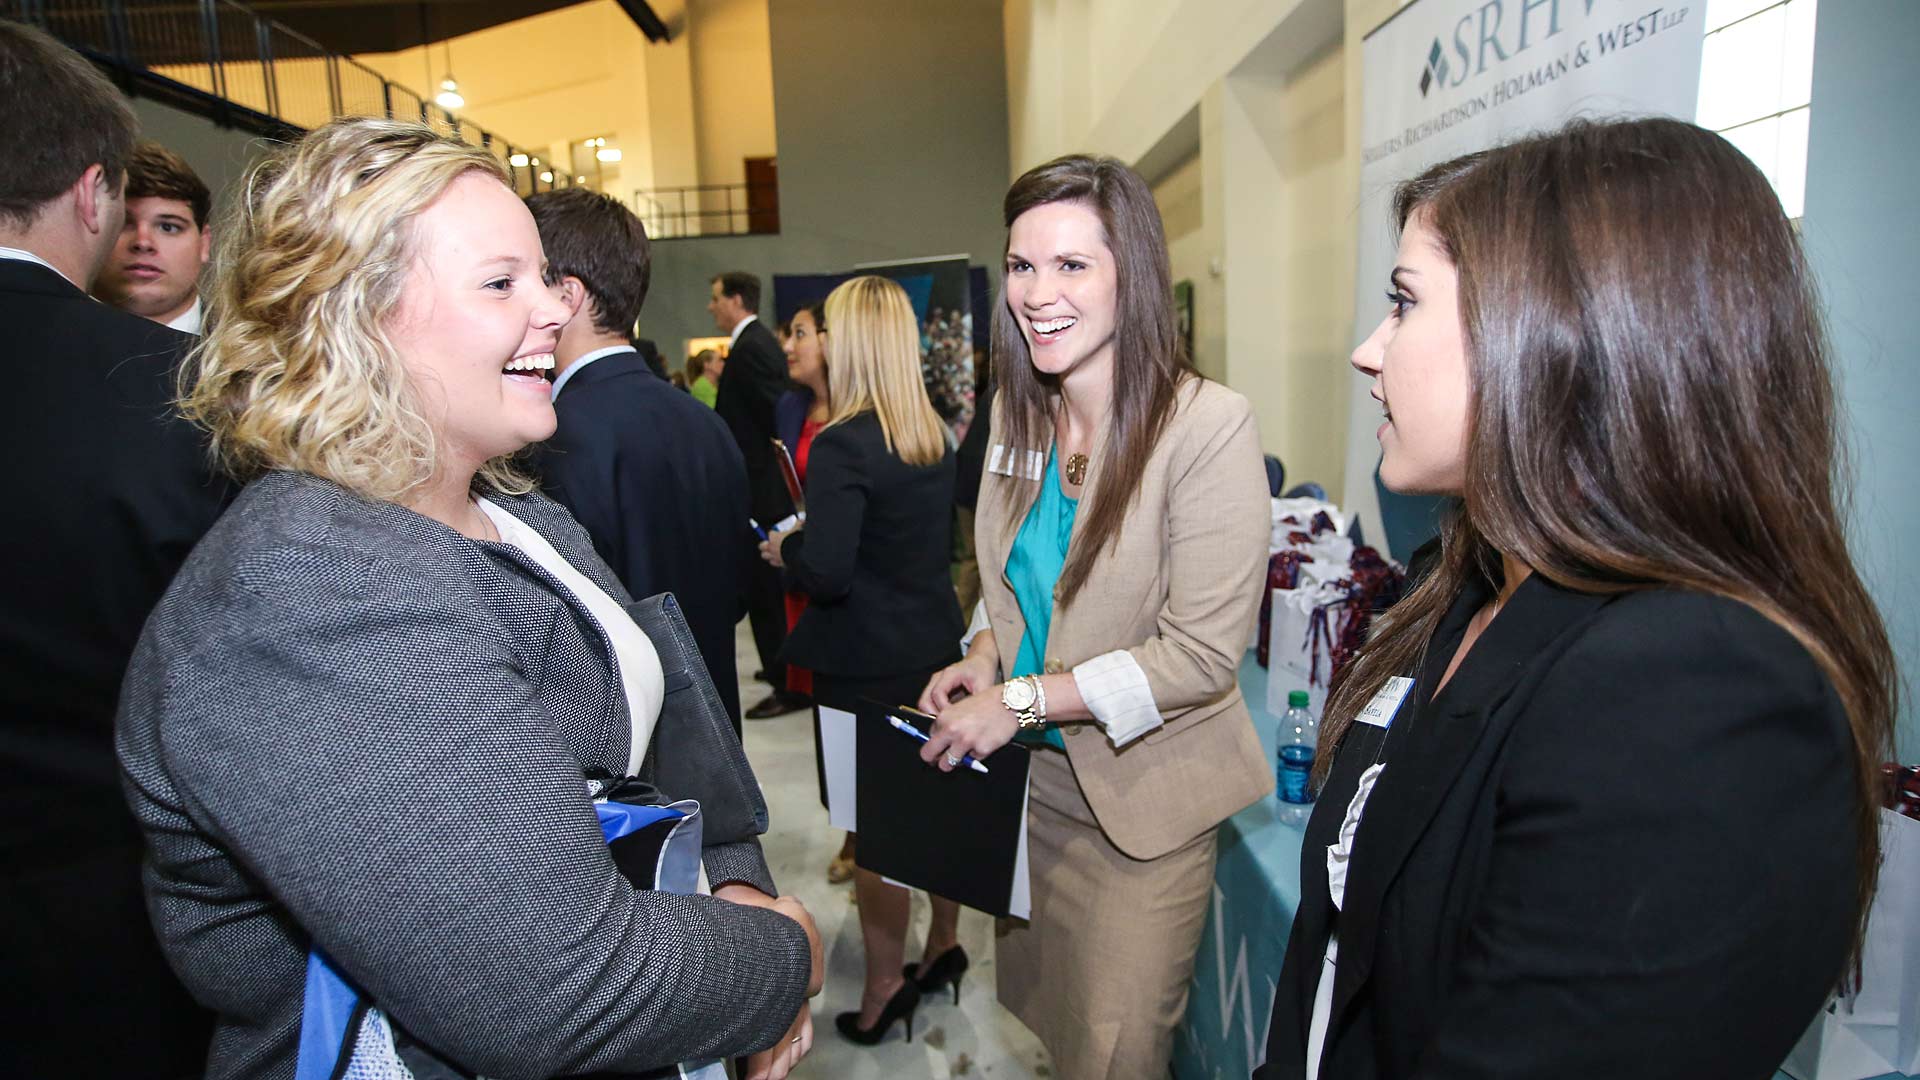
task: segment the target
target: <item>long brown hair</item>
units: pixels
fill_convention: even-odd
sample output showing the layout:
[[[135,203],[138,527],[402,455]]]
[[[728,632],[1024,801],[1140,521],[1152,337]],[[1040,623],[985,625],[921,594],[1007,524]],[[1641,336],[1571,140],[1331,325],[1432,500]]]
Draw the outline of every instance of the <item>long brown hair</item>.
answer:
[[[1322,773],[1359,708],[1392,676],[1415,668],[1445,611],[1473,574],[1498,579],[1502,552],[1560,586],[1593,594],[1676,587],[1727,597],[1750,606],[1797,637],[1825,672],[1850,717],[1857,773],[1858,949],[1879,863],[1876,786],[1879,765],[1890,753],[1898,690],[1895,664],[1883,621],[1853,565],[1844,536],[1844,464],[1836,438],[1834,393],[1818,303],[1798,239],[1765,177],[1724,138],[1684,122],[1645,120],[1580,123],[1436,166],[1398,189],[1395,208],[1402,230],[1415,215],[1435,233],[1459,277],[1459,305],[1471,385],[1463,503],[1442,529],[1443,556],[1425,581],[1374,624],[1371,639],[1332,688],[1317,769]]]
[[[1060,605],[1070,605],[1100,553],[1117,539],[1124,515],[1137,495],[1145,465],[1173,413],[1176,395],[1186,377],[1198,378],[1178,331],[1163,224],[1150,190],[1140,175],[1110,156],[1071,155],[1038,166],[1017,179],[1004,198],[1003,219],[1008,229],[1026,211],[1055,202],[1080,202],[1096,212],[1116,268],[1116,319],[1107,441],[1086,496],[1091,504],[1058,580]],[[992,355],[998,407],[1004,412],[1003,444],[1024,451],[1052,438],[1050,424],[1059,396],[1058,380],[1035,369],[1024,337],[1007,304],[1004,289],[992,319]],[[1004,497],[1017,506],[1037,494],[1037,485],[1003,484]]]

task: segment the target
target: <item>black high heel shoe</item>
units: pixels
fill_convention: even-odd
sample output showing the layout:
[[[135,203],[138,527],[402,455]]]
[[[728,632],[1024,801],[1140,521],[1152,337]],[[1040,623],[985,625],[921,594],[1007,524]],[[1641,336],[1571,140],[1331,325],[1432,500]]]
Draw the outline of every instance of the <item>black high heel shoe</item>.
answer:
[[[962,980],[971,965],[964,948],[956,944],[929,964],[921,965],[906,965],[903,969],[903,975],[925,995],[936,993],[950,982],[953,988],[953,1003],[958,1005]],[[914,973],[917,966],[922,969],[919,974]]]
[[[841,1035],[856,1044],[870,1046],[879,1043],[896,1020],[904,1020],[906,1029],[906,1041],[910,1043],[912,1038],[912,1019],[921,998],[920,988],[910,978],[885,1005],[872,1028],[860,1028],[860,1011],[842,1012],[835,1017],[835,1025]]]

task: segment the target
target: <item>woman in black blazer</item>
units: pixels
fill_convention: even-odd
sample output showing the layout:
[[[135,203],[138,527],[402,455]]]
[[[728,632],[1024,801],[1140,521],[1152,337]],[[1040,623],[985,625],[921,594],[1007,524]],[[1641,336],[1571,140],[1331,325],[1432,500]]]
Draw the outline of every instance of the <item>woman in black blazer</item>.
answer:
[[[861,698],[901,704],[913,703],[934,672],[959,658],[964,625],[949,572],[955,459],[922,385],[917,321],[903,288],[888,279],[865,275],[838,286],[826,300],[826,350],[832,414],[812,444],[805,494],[809,514],[803,527],[771,537],[761,548],[768,561],[784,566],[789,586],[808,593],[809,604],[788,637],[783,659],[814,671],[814,699],[823,705],[852,712]],[[902,972],[909,911],[909,894],[863,868],[855,876],[867,955],[867,977],[862,1010],[837,1016],[838,1030],[858,1043],[878,1042],[895,1020],[905,1019],[909,1031],[920,988]],[[957,943],[957,904],[937,897],[924,956],[956,983],[967,962]]]
[[[1303,891],[1276,996],[1262,1078],[1571,1077],[1767,1078],[1850,967],[1878,861],[1873,773],[1890,748],[1895,671],[1884,628],[1849,558],[1833,493],[1833,394],[1811,288],[1795,235],[1763,175],[1720,136],[1672,120],[1582,124],[1437,166],[1398,192],[1401,243],[1387,318],[1352,357],[1384,407],[1381,478],[1393,490],[1460,496],[1433,571],[1384,619],[1334,690],[1322,736],[1321,793],[1303,845]]]

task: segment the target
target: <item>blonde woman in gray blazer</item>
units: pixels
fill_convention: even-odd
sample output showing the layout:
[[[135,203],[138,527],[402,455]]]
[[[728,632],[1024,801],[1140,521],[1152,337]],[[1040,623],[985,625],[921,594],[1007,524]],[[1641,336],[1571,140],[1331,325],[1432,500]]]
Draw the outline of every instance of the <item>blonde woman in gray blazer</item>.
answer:
[[[318,951],[391,1021],[397,1055],[418,1075],[538,1075],[638,1070],[751,1053],[749,1076],[783,1077],[811,1042],[807,998],[820,982],[818,934],[797,902],[777,899],[752,829],[705,848],[711,896],[636,891],[612,863],[590,799],[646,766],[670,685],[653,644],[625,613],[629,599],[576,523],[510,467],[509,457],[556,426],[545,377],[566,311],[547,290],[536,226],[489,155],[411,124],[353,119],[320,128],[252,175],[218,267],[209,335],[191,365],[185,405],[247,488],[187,561],[144,630],[124,686],[117,735],[127,794],[148,841],[148,899],[168,958],[195,996],[218,1013],[209,1077],[293,1077],[309,951]],[[708,743],[715,767],[752,786],[737,744]]]
[[[966,658],[935,676],[920,704],[939,718],[923,758],[951,770],[965,753],[982,758],[1017,736],[1033,745],[1028,842],[1032,875],[1032,919],[998,938],[999,998],[1039,1034],[1052,1053],[1056,1075],[1078,1080],[1164,1076],[1205,919],[1219,821],[1271,791],[1273,781],[1236,682],[1263,575],[1270,510],[1257,430],[1245,398],[1194,373],[1176,334],[1164,241],[1151,194],[1138,176],[1112,158],[1068,157],[1036,168],[1014,184],[1007,197],[1006,296],[993,328],[998,392],[976,522],[983,592]]]

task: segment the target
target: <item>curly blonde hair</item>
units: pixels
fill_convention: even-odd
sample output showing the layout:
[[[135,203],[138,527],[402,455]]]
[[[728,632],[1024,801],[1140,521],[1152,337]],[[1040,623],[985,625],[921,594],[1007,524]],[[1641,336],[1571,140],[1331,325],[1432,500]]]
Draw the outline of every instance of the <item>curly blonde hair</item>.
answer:
[[[181,411],[210,432],[213,453],[224,468],[242,482],[272,469],[300,471],[333,481],[365,497],[399,502],[431,477],[437,456],[434,433],[387,329],[415,255],[415,220],[458,178],[474,171],[508,182],[503,168],[486,151],[438,134],[422,124],[360,118],[331,121],[249,170],[238,202],[222,224],[208,307],[208,330],[181,370]],[[514,495],[532,490],[533,484],[505,456],[485,463],[475,485]]]

